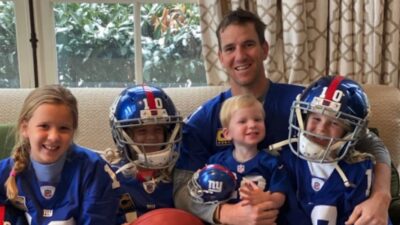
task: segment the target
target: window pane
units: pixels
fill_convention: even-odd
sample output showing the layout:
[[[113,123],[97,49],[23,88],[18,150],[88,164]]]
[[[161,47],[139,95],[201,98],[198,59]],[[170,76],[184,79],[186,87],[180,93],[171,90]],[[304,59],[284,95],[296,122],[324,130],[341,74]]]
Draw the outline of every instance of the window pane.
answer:
[[[200,12],[198,4],[180,3],[174,4],[144,4],[141,8],[141,18],[143,65],[143,74],[145,83],[155,83],[159,85],[161,83],[165,86],[193,86],[206,85],[205,71],[201,54]]]
[[[57,50],[59,80],[62,85],[73,87],[115,87],[122,86],[134,83],[134,57],[133,34],[133,5],[123,4],[77,3],[60,3],[55,5],[56,38]]]
[[[17,53],[15,21],[15,15],[14,11],[15,7],[14,3],[10,1],[0,1],[0,54],[0,88],[18,88],[20,83],[19,79],[18,64]]]
[[[135,83],[135,76],[142,76],[145,83],[154,83],[159,86],[186,86],[205,85],[206,81],[204,68],[201,56],[201,40],[199,20],[199,9],[198,4],[147,4],[141,5],[140,23],[142,35],[142,51],[137,53],[134,48],[134,4],[72,3],[57,3],[54,8],[56,27],[56,36],[59,82],[65,86],[82,87],[119,87],[130,86]],[[135,75],[135,57],[141,57],[143,72]]]

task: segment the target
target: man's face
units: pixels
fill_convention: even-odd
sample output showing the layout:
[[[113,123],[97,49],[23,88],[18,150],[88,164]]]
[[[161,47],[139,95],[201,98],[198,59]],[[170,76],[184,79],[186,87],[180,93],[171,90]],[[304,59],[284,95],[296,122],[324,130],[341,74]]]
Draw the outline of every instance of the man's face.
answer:
[[[266,58],[268,53],[268,43],[261,44],[255,29],[254,24],[250,23],[244,24],[232,24],[225,28],[220,34],[221,49],[219,52],[219,58],[223,66],[226,70],[229,76],[231,86],[253,86],[259,82],[260,80],[265,78],[263,62]]]

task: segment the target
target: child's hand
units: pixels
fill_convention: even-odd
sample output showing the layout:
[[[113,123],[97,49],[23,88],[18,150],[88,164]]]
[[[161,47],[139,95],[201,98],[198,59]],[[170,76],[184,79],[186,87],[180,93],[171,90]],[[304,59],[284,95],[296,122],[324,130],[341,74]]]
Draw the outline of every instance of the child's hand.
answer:
[[[271,193],[272,192],[268,191],[265,192],[258,187],[254,182],[250,181],[246,182],[239,190],[241,200],[242,198],[241,204],[244,206],[249,205],[254,206],[259,204],[262,203],[268,202],[278,209],[279,208],[283,205],[286,198],[284,194],[279,192],[275,192]]]
[[[242,185],[239,189],[240,198],[242,199],[242,204],[247,205],[253,205],[253,206],[271,199],[271,193],[269,192],[265,192],[258,187],[253,181],[246,181],[243,186]]]

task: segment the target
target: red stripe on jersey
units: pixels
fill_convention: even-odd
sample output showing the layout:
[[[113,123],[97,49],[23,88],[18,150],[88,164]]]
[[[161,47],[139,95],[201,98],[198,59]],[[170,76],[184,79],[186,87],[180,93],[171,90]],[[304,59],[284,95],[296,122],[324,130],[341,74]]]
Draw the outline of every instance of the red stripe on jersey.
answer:
[[[325,95],[325,99],[330,100],[332,100],[332,98],[334,94],[337,89],[337,88],[340,83],[344,78],[343,76],[336,76],[329,86],[327,90]]]
[[[6,211],[5,206],[1,205],[0,206],[0,225],[3,225],[4,220],[5,218],[4,219],[5,215],[5,209]]]

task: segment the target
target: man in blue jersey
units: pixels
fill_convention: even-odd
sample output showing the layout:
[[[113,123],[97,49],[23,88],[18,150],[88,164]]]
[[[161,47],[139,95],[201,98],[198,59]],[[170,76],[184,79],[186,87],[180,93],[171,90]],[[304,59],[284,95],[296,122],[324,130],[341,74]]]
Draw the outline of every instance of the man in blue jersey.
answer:
[[[219,43],[219,58],[229,77],[230,89],[213,98],[197,109],[187,120],[183,128],[183,137],[181,153],[176,168],[174,178],[174,195],[176,207],[183,208],[194,213],[206,221],[212,223],[219,222],[225,224],[272,224],[278,215],[277,205],[272,201],[266,201],[255,206],[243,206],[239,203],[235,204],[223,204],[209,208],[198,204],[188,204],[189,194],[185,185],[196,170],[204,166],[210,156],[227,148],[231,143],[223,138],[221,125],[218,116],[222,103],[231,96],[249,93],[255,95],[263,104],[267,116],[265,122],[267,133],[266,138],[260,143],[259,148],[264,148],[279,141],[287,139],[288,135],[288,123],[291,105],[297,95],[302,91],[303,87],[293,85],[274,83],[266,78],[263,62],[268,56],[268,45],[264,36],[265,25],[257,16],[244,10],[238,9],[227,15],[220,24],[217,30],[217,35]],[[374,168],[377,174],[370,198],[357,206],[349,220],[352,224],[385,224],[388,216],[387,210],[390,202],[390,157],[381,140],[372,134],[362,140],[362,146],[358,148],[368,150],[373,153],[378,162]]]

